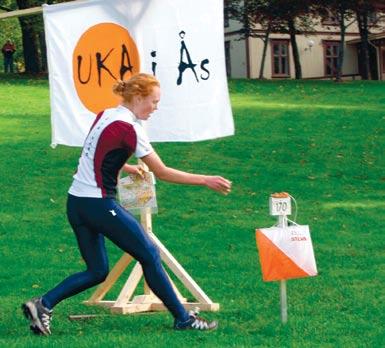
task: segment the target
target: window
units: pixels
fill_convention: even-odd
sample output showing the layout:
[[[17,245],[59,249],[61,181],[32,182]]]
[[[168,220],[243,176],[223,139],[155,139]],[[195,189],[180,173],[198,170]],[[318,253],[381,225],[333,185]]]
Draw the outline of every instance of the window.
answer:
[[[340,43],[337,41],[324,41],[323,46],[324,44],[324,60],[325,72],[325,76],[335,76],[337,71],[338,60],[339,52],[339,47]]]
[[[289,60],[289,40],[271,40],[271,46],[272,54],[271,52],[272,60],[272,77],[290,77]]]

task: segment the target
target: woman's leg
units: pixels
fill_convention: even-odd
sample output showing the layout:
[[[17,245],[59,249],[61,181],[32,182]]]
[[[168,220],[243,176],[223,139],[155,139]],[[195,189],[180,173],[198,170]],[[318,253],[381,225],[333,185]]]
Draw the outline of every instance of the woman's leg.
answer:
[[[76,226],[75,231],[82,257],[86,263],[87,267],[85,271],[74,274],[68,277],[54,288],[45,294],[42,298],[43,305],[50,309],[63,300],[98,284],[104,281],[108,274],[108,263],[105,248],[103,235],[94,233],[90,231],[84,226]]]
[[[67,211],[68,217],[77,239],[79,249],[87,267],[86,271],[81,272],[71,275],[51,290],[45,294],[42,298],[43,305],[51,309],[58,303],[64,299],[70,297],[83,291],[104,281],[108,273],[108,260],[105,248],[104,236],[92,230],[86,226],[79,216],[78,208],[79,198],[70,197],[67,206]],[[96,215],[99,213],[94,211]]]
[[[166,273],[161,263],[160,255],[158,250],[136,219],[112,199],[99,200],[105,205],[105,209],[98,209],[99,213],[96,219],[100,228],[100,232],[123,250],[131,255],[141,263],[146,281],[152,290],[170,311],[177,320],[183,321],[188,320],[189,316],[187,312],[178,299],[174,291]]]

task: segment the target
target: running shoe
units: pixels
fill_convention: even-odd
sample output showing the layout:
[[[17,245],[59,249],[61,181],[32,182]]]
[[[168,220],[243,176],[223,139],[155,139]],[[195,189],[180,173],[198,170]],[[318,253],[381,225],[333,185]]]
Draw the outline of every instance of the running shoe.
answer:
[[[50,327],[50,323],[52,319],[52,315],[53,311],[48,309],[43,306],[41,298],[35,298],[22,304],[22,309],[25,316],[31,323],[30,328],[35,334],[46,335],[51,335]]]
[[[202,330],[200,331],[209,330],[215,330],[218,326],[218,322],[216,321],[212,321],[210,322],[198,316],[199,312],[199,309],[194,309],[196,310],[189,311],[189,317],[190,317],[187,321],[183,322],[182,322],[175,320],[174,327],[174,329],[179,330]]]

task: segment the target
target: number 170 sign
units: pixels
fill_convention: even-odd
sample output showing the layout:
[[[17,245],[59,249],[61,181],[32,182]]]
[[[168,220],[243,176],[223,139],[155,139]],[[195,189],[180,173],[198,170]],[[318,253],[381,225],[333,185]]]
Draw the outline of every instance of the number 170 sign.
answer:
[[[271,195],[269,200],[270,214],[270,215],[274,216],[287,215],[291,215],[291,199],[289,194],[285,192],[281,192],[283,193],[276,193]]]

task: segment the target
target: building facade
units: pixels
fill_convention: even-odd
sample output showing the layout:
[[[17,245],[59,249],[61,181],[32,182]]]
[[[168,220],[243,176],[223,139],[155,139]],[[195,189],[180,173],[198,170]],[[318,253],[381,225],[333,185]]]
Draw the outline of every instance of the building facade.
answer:
[[[300,57],[303,79],[329,79],[335,76],[339,51],[340,37],[340,32],[338,24],[332,16],[327,21],[318,20],[313,31],[297,35],[297,43]],[[227,73],[230,78],[259,78],[264,42],[259,38],[252,38],[240,39],[241,24],[233,20],[228,20],[225,9],[225,46]],[[294,78],[295,74],[291,43],[289,35],[282,33],[272,33],[269,38],[263,74],[265,79]],[[373,33],[369,38],[370,42],[369,46],[371,66],[371,75],[373,79],[385,80],[385,31],[380,29],[385,23],[383,19],[378,20],[375,13],[371,21],[378,24],[372,28]],[[343,78],[360,78],[361,64],[359,60],[359,53],[361,42],[358,25],[354,22],[347,28],[344,61],[342,71]],[[264,31],[261,27],[258,32],[263,35]]]

